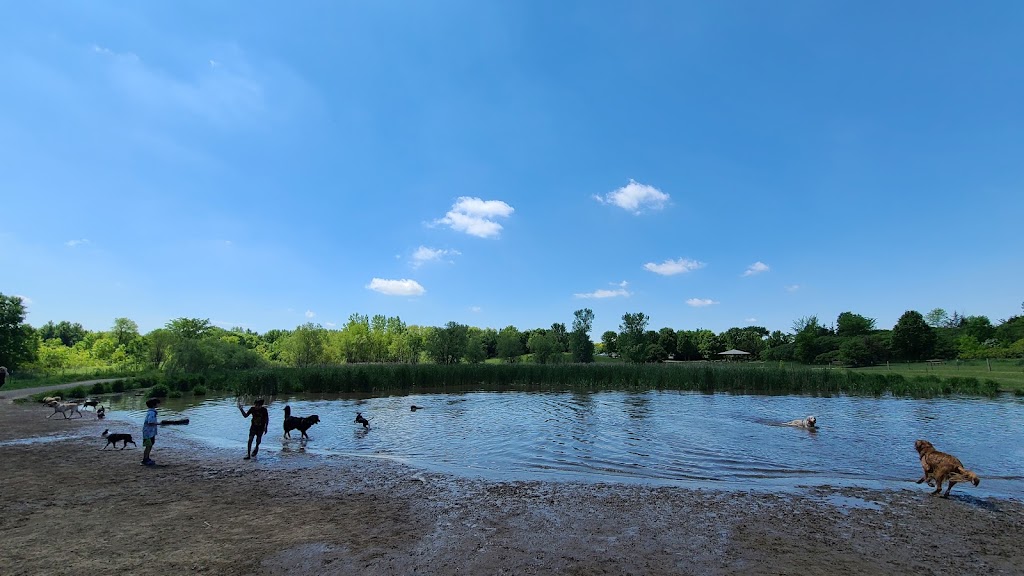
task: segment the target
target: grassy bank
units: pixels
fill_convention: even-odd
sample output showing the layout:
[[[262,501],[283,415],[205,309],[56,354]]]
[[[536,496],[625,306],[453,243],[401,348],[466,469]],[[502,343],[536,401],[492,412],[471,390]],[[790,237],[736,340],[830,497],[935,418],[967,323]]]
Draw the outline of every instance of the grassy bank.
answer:
[[[225,374],[217,378],[218,384],[246,395],[268,395],[304,392],[381,394],[401,392],[454,389],[504,388],[526,390],[681,390],[759,394],[852,394],[927,397],[949,394],[995,395],[1000,387],[994,380],[971,377],[938,377],[929,373],[908,377],[898,373],[853,371],[757,364],[693,363],[667,365],[575,364],[540,365],[523,363],[507,365],[483,364],[446,366],[430,364],[362,364],[309,368],[280,368]]]
[[[941,364],[915,363],[892,363],[887,365],[853,369],[855,373],[873,375],[877,374],[900,375],[909,379],[920,377],[935,377],[945,380],[953,378],[973,378],[981,381],[991,380],[997,383],[1002,391],[1024,394],[1024,360],[975,360],[959,361],[951,360]]]
[[[6,391],[57,385],[98,379],[121,378],[132,378],[135,373],[126,373],[108,369],[106,370],[91,368],[90,369],[70,370],[62,372],[48,373],[29,371],[19,371],[8,377],[2,389]]]

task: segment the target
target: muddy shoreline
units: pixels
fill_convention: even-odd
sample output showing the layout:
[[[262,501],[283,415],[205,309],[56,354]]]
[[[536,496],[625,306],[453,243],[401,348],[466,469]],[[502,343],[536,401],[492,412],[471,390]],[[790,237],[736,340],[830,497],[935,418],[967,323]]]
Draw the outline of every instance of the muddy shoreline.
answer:
[[[979,497],[958,488],[948,500],[928,496],[926,488],[909,482],[897,491],[820,487],[793,493],[744,492],[627,485],[550,482],[489,482],[428,473],[387,460],[335,458],[310,455],[283,465],[244,461],[232,451],[212,450],[163,432],[153,455],[160,465],[150,469],[139,465],[142,450],[101,451],[100,432],[109,425],[89,414],[73,421],[49,418],[43,406],[13,404],[7,399],[0,401],[0,528],[4,543],[0,574],[79,574],[90,569],[107,573],[162,574],[181,571],[220,574],[701,574],[888,573],[946,574],[1019,573],[1024,559],[1024,506],[1020,501]]]

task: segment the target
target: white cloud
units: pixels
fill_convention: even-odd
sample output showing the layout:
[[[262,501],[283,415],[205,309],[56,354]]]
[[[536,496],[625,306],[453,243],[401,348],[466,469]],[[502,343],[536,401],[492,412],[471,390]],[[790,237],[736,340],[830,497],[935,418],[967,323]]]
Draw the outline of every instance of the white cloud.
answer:
[[[600,299],[618,297],[620,296],[627,297],[631,294],[626,290],[621,288],[615,290],[599,289],[589,293],[580,293],[574,294],[574,297],[588,299]]]
[[[313,311],[309,310],[308,309],[305,313],[305,317],[308,319],[311,319],[315,317],[316,315]]]
[[[427,291],[417,282],[410,279],[392,280],[386,279],[373,278],[366,288],[386,295],[407,296],[419,296]]]
[[[750,276],[759,274],[770,270],[770,267],[762,262],[758,261],[749,266],[742,276]]]
[[[598,289],[593,292],[587,293],[577,293],[573,295],[575,298],[592,299],[600,299],[618,297],[628,297],[632,294],[625,289],[628,285],[628,281],[623,281],[616,283],[609,283],[614,286],[618,286],[618,289],[613,290],[603,289]]]
[[[462,254],[456,250],[437,249],[421,246],[412,254],[412,267],[417,268],[428,262],[440,261],[443,257],[450,256],[456,256]]]
[[[594,195],[595,199],[603,204],[611,204],[636,214],[641,214],[645,209],[652,210],[661,210],[670,199],[669,195],[652,186],[641,184],[631,179],[627,185],[608,193],[604,196]]]
[[[696,270],[705,266],[704,262],[683,258],[676,260],[667,260],[661,264],[647,263],[644,265],[644,269],[662,275],[669,276]]]
[[[745,318],[745,322],[749,324],[754,324],[758,321],[757,318],[753,317],[747,317],[749,318]]]
[[[82,238],[84,239],[76,239],[65,242],[65,246],[72,248],[82,245],[87,244],[90,242],[88,239]]]
[[[503,228],[501,224],[495,221],[496,218],[506,218],[514,212],[514,208],[502,201],[496,200],[484,200],[473,197],[459,197],[451,209],[444,217],[434,221],[434,224],[443,224],[448,226],[453,230],[484,238],[498,236]]]
[[[482,310],[483,309],[479,306],[471,306],[470,309],[470,311],[476,313],[480,313]]]
[[[800,289],[800,285],[796,284],[792,284],[785,287],[785,290],[789,292],[795,292],[799,290]]]
[[[711,299],[689,298],[686,302],[689,306],[694,307],[706,307],[720,303]]]

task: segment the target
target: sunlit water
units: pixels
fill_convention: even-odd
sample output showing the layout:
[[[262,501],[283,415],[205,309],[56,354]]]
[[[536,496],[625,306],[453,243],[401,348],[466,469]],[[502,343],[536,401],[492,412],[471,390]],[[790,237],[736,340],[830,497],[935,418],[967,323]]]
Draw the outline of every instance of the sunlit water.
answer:
[[[259,457],[263,463],[288,462],[314,454],[386,457],[428,470],[501,480],[571,480],[645,483],[726,488],[769,488],[824,485],[906,488],[922,473],[912,444],[916,438],[927,438],[943,451],[953,453],[983,478],[980,487],[963,486],[975,495],[1020,498],[1024,468],[1024,401],[1008,397],[997,399],[949,398],[921,400],[853,397],[761,396],[672,392],[527,393],[523,392],[473,392],[457,394],[433,394],[357,399],[276,398],[268,405],[272,420]],[[161,434],[179,434],[212,446],[235,449],[243,456],[249,423],[239,415],[234,398],[165,401],[161,418],[189,417],[191,425],[161,429]],[[290,404],[294,415],[318,414],[322,422],[309,430],[310,440],[282,439],[283,407]],[[140,430],[144,411],[140,397],[127,397],[112,404],[111,421],[122,417]],[[816,414],[819,431],[780,426],[781,422]],[[372,422],[368,431],[353,421],[358,410]],[[411,412],[413,403],[425,409]]]

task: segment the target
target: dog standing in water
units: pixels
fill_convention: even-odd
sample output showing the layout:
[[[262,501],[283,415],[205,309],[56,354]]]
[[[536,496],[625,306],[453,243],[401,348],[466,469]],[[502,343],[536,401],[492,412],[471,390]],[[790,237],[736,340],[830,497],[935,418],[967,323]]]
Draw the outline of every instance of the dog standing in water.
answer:
[[[923,476],[915,482],[919,484],[926,481],[931,485],[934,479],[936,486],[932,494],[940,494],[944,480],[948,480],[948,486],[942,497],[947,499],[950,491],[955,484],[962,481],[970,482],[975,486],[979,485],[980,479],[975,473],[964,468],[960,460],[954,456],[936,450],[932,444],[926,440],[920,439],[915,442],[915,448],[918,453],[923,470]]]

